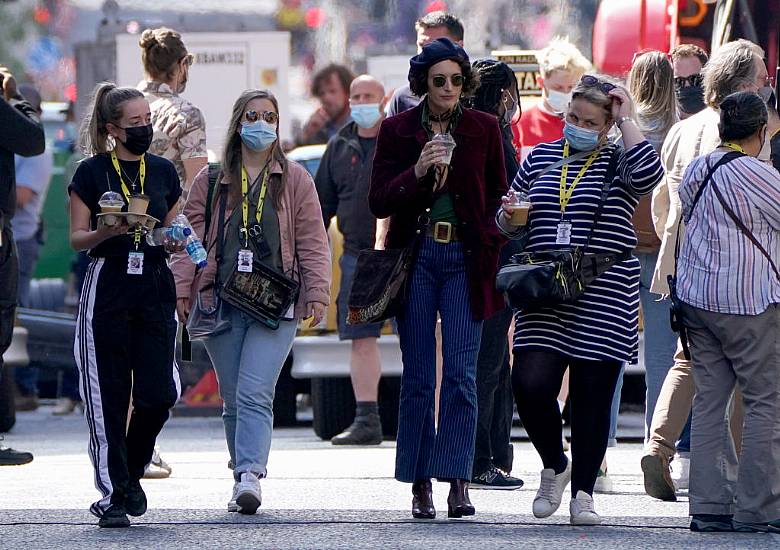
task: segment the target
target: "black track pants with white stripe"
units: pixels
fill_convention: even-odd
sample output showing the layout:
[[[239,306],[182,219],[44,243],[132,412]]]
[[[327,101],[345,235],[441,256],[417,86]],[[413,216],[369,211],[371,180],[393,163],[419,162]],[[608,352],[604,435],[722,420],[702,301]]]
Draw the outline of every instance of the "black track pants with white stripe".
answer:
[[[141,477],[152,456],[155,441],[179,395],[180,389],[178,370],[174,357],[176,331],[175,308],[175,287],[173,277],[163,258],[146,258],[142,275],[127,275],[127,257],[94,259],[89,266],[81,295],[74,350],[80,374],[80,388],[90,435],[89,452],[95,473],[95,484],[103,496],[89,508],[98,518],[113,505],[123,505],[128,483]],[[127,416],[131,391],[134,409],[128,427]]]

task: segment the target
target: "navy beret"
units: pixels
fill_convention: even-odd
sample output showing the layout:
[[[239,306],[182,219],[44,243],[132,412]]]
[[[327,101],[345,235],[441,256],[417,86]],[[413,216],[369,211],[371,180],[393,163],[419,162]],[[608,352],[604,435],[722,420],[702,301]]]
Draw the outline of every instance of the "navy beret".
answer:
[[[469,58],[464,49],[447,38],[443,37],[434,40],[423,46],[422,52],[410,59],[410,67],[409,76],[426,72],[433,65],[445,60],[452,60],[469,62]]]

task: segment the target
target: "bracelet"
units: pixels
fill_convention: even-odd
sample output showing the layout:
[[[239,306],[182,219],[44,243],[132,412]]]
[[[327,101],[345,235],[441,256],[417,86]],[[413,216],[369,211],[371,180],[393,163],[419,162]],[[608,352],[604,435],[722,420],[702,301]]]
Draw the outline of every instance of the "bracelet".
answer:
[[[629,121],[633,122],[633,119],[629,116],[624,116],[619,118],[616,122],[617,128],[621,128],[624,122]]]

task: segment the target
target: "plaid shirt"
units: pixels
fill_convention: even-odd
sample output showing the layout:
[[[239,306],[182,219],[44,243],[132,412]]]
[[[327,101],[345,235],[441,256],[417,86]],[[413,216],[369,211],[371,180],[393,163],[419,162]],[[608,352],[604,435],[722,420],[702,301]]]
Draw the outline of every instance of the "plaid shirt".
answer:
[[[771,166],[752,157],[740,157],[718,168],[692,212],[693,200],[710,166],[714,165],[725,152],[720,149],[708,155],[696,158],[688,168],[679,189],[685,224],[685,236],[678,262],[678,294],[680,299],[697,308],[725,314],[754,315],[760,314],[772,304],[780,303],[780,284],[766,257],[741,231],[725,210],[712,189],[716,184],[725,201],[767,251],[776,263],[780,260],[780,174]]]
[[[202,112],[188,101],[172,91],[169,85],[153,81],[142,81],[138,87],[150,104],[154,129],[153,141],[148,152],[168,159],[174,163],[183,189],[186,182],[183,160],[207,157],[205,122]]]

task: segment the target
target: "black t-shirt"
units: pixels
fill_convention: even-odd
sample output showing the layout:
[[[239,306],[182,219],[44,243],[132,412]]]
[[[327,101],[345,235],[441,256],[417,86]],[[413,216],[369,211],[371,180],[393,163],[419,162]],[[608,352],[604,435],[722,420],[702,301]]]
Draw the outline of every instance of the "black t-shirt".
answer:
[[[108,190],[123,194],[120,180],[109,155],[99,154],[81,161],[68,188],[69,193],[76,193],[91,211],[91,229],[97,228],[97,216],[100,212],[99,199]],[[143,192],[150,197],[147,213],[160,221],[160,226],[168,213],[177,204],[182,192],[178,175],[174,166],[169,160],[147,153],[145,157],[146,172]],[[135,249],[132,235],[123,235],[108,239],[89,251],[92,257],[106,257],[125,256]],[[125,161],[119,160],[125,182],[132,194],[133,190],[131,183],[135,179],[140,167],[140,161]],[[162,247],[148,247],[143,237],[138,251],[146,251],[153,255],[165,256]],[[135,192],[141,192],[140,177],[135,183]],[[128,210],[126,205],[122,211]]]

